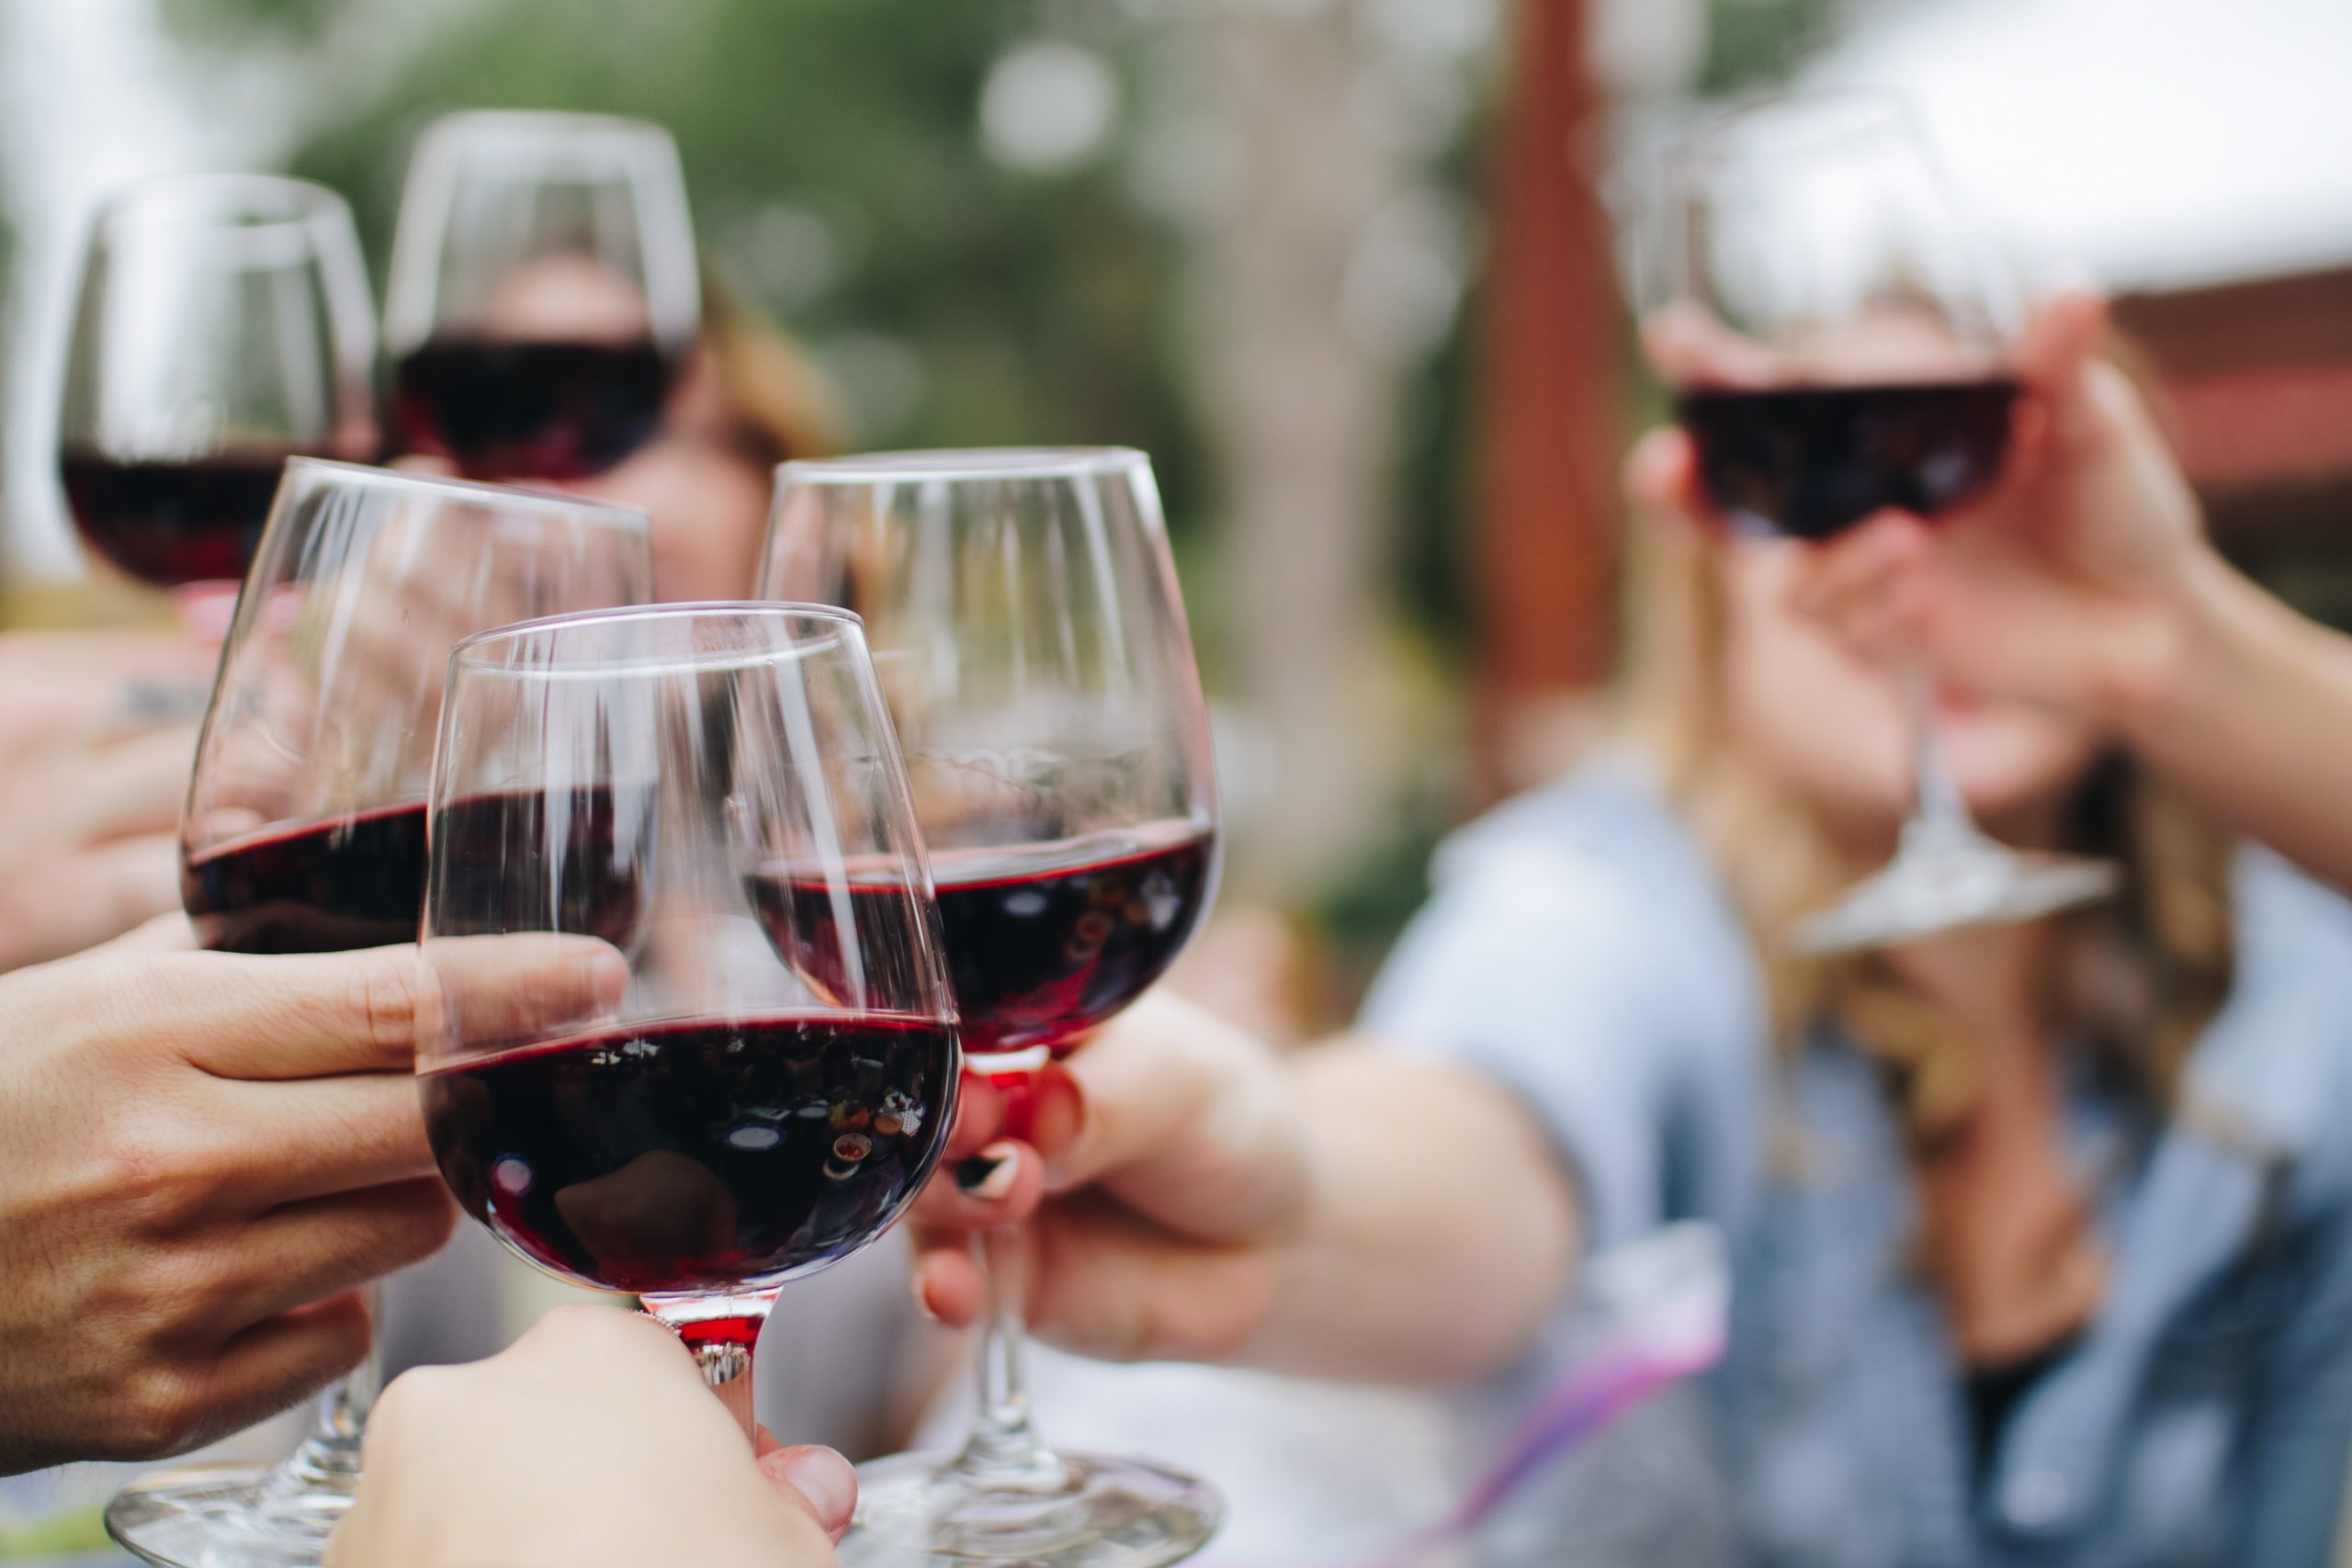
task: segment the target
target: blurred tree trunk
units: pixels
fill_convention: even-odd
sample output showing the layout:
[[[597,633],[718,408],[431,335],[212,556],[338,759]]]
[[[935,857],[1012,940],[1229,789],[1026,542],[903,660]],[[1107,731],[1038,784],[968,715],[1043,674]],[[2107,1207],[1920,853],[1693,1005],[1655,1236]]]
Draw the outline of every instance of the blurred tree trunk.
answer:
[[[1200,14],[1227,155],[1196,280],[1206,411],[1225,492],[1225,588],[1237,694],[1272,750],[1273,773],[1243,825],[1249,848],[1233,864],[1261,894],[1310,892],[1379,829],[1392,801],[1396,725],[1381,717],[1384,602],[1398,375],[1396,367],[1350,332],[1342,304],[1347,277],[1374,212],[1398,184],[1397,158],[1363,122],[1364,83],[1377,58],[1355,0],[1306,6],[1210,6]]]
[[[1490,154],[1487,207],[1491,244],[1482,291],[1478,475],[1480,600],[1484,621],[1483,763],[1491,793],[1520,787],[1551,772],[1577,739],[1587,698],[1611,665],[1618,521],[1618,309],[1607,223],[1599,195],[1603,106],[1587,64],[1588,0],[1517,0],[1511,42],[1510,97]]]

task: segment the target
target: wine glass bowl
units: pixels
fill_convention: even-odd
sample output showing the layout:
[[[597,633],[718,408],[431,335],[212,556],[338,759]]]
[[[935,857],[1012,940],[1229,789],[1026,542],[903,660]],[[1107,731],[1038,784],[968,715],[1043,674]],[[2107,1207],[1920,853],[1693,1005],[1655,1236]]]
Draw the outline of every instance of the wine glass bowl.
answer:
[[[953,1117],[958,1071],[953,998],[939,954],[938,920],[903,772],[855,617],[830,608],[771,605],[676,605],[531,622],[473,637],[455,649],[435,778],[424,953],[440,999],[418,1058],[426,1126],[444,1175],[463,1206],[523,1258],[571,1282],[639,1294],[656,1316],[728,1354],[705,1365],[716,1387],[735,1383],[778,1284],[846,1257],[893,1224],[938,1161]],[[594,1008],[518,1005],[496,953],[514,942],[566,942],[615,983],[570,987]],[[762,869],[776,866],[805,897],[767,898]]]
[[[254,175],[201,175],[144,180],[115,193],[99,208],[86,242],[60,412],[61,471],[72,516],[86,547],[132,579],[166,589],[242,577],[260,536],[285,458],[297,454],[372,459],[379,445],[373,401],[375,331],[365,266],[347,206],[331,191],[305,182]]]
[[[672,383],[699,329],[699,299],[693,239],[676,146],[660,126],[606,116],[481,111],[448,116],[431,125],[418,141],[401,202],[385,316],[387,345],[395,361],[396,413],[404,449],[442,458],[476,477],[564,479],[593,476],[619,463],[656,434]]]

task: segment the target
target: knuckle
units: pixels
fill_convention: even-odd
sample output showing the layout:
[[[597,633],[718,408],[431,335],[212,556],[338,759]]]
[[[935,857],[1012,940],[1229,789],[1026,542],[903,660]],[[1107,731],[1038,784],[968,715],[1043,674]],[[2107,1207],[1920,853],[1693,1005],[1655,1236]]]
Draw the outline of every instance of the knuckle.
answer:
[[[353,1002],[368,1044],[387,1055],[406,1055],[414,1049],[419,989],[413,960],[403,952],[374,955],[356,975]]]
[[[194,1382],[181,1369],[168,1362],[150,1362],[134,1369],[118,1383],[119,1399],[113,1425],[114,1437],[125,1457],[161,1458],[182,1452],[196,1445],[204,1434],[203,1407]]]

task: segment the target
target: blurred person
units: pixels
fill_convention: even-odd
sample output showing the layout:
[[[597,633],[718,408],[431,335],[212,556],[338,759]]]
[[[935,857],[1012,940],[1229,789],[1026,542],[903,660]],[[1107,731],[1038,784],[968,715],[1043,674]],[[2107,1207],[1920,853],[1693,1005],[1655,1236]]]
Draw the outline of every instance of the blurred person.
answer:
[[[2240,851],[2105,732],[2065,712],[1946,690],[1938,716],[1970,808],[2009,842],[2112,855],[2126,867],[2120,898],[2060,920],[1955,932],[1864,957],[1793,959],[1792,924],[1888,852],[1910,788],[1896,684],[1796,606],[1823,573],[1799,545],[1734,537],[1693,513],[1657,437],[1631,464],[1633,489],[1658,519],[1622,753],[1501,807],[1443,850],[1432,902],[1414,921],[1365,1005],[1359,1038],[1289,1055],[1161,997],[1118,1021],[1046,1079],[1025,1145],[1001,1142],[925,1197],[919,1296],[951,1323],[978,1310],[966,1232],[1028,1213],[1032,1326],[1083,1354],[1228,1362],[1309,1376],[1477,1389],[1506,1404],[1536,1389],[1574,1303],[1579,1259],[1690,1217],[1724,1227],[1735,1268],[1731,1345],[1691,1412],[1704,1430],[1549,1516],[1545,1562],[1602,1527],[1645,1522],[1647,1562],[1709,1560],[1691,1531],[1721,1495],[1739,1560],[1767,1564],[2068,1562],[2308,1565],[2330,1561],[2352,1436],[2352,908],[2262,852]],[[2156,432],[2113,387],[2065,307],[2037,323],[2023,372],[2046,421],[1987,502],[2061,539],[2086,536],[2177,481]]]
[[[469,1366],[412,1371],[388,1386],[369,1421],[358,1498],[334,1532],[328,1568],[631,1568],[662,1562],[720,1568],[829,1568],[855,1504],[855,1473],[839,1455],[820,1447],[786,1448],[763,1427],[752,1450],[675,1336],[642,1315],[594,1306],[567,1306],[551,1313],[506,1352]]]
[[[56,958],[108,940],[179,904],[177,826],[201,714],[219,649],[195,638],[164,632],[13,632],[0,635],[0,971]]]
[[[457,1220],[428,1147],[411,1074],[418,1010],[430,1005],[411,948],[272,958],[187,951],[187,924],[174,917],[85,954],[0,976],[0,1475],[79,1459],[144,1459],[184,1451],[247,1425],[311,1393],[359,1359],[370,1332],[361,1285],[439,1248]],[[600,1005],[618,984],[601,943],[503,943],[471,950],[498,975],[486,1004],[568,1018]]]

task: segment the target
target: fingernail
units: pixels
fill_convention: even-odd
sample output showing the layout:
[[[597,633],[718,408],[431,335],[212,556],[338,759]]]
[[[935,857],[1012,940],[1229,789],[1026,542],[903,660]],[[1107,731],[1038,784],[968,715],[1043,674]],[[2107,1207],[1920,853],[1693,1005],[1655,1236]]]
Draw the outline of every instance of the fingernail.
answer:
[[[1005,1197],[1012,1190],[1019,1171],[1019,1145],[1001,1141],[958,1163],[955,1176],[959,1190],[970,1197],[991,1201]]]
[[[854,1471],[841,1455],[827,1448],[810,1448],[793,1455],[784,1465],[784,1478],[806,1498],[820,1522],[832,1534],[838,1535],[849,1524],[855,1506],[857,1486]]]

